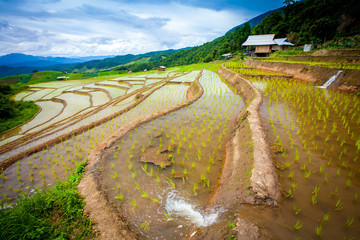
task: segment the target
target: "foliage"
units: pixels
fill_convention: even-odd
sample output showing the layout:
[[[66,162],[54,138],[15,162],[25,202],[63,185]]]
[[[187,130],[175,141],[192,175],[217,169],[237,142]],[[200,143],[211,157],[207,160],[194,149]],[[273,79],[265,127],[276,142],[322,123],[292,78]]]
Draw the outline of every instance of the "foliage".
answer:
[[[146,54],[135,55],[129,54],[121,56],[117,56],[112,58],[108,58],[101,60],[95,60],[74,65],[68,69],[68,73],[75,69],[80,69],[81,72],[85,69],[94,69],[96,70],[109,68],[127,64],[131,62],[135,62],[130,66],[135,66],[140,65],[147,62],[153,62],[161,60],[163,57],[167,57],[168,56],[175,52],[177,50],[168,50],[164,51],[161,51],[145,53]],[[145,69],[144,67],[140,70]],[[146,67],[148,69],[152,69],[147,67]],[[118,70],[122,70],[124,69],[120,69]]]
[[[22,196],[14,207],[9,209],[0,210],[0,224],[2,228],[0,232],[0,238],[5,239],[83,239],[91,237],[92,233],[90,220],[83,215],[84,201],[78,195],[77,186],[84,171],[85,163],[79,164],[75,173],[69,178],[67,182],[60,182],[51,189],[40,191],[39,189],[32,197]]]
[[[0,87],[0,94],[7,95],[13,95],[28,88],[28,86],[23,84],[1,84]]]
[[[319,44],[325,41],[344,36],[352,36],[360,33],[360,25],[358,12],[360,11],[360,5],[358,1],[354,0],[344,1],[338,0],[322,1],[324,0],[290,1],[288,0],[284,2],[285,6],[279,11],[273,12],[265,18],[263,19],[261,23],[254,27],[252,34],[268,34],[272,33],[277,35],[277,37],[285,37],[287,36],[290,41],[298,45],[311,42]]]
[[[64,74],[62,72],[54,71],[40,71],[42,72],[38,72],[34,73],[28,83],[31,84],[43,82],[54,81],[56,81],[56,79],[59,75],[60,76]]]
[[[23,83],[27,83],[30,79],[32,75],[32,73],[30,74],[26,74],[14,75],[0,78],[0,83],[3,84],[8,84]]]
[[[19,84],[2,84],[0,87],[0,132],[2,132],[12,128],[30,119],[39,109],[37,105],[32,102],[25,102],[19,101],[17,102],[11,99],[10,100],[10,96],[19,92],[27,88],[27,85]]]
[[[31,101],[28,101],[24,102],[20,101],[16,102],[3,96],[4,95],[0,95],[0,105],[1,103],[0,110],[0,132],[2,132],[12,128],[27,121],[33,117],[39,110],[39,108],[36,104]]]

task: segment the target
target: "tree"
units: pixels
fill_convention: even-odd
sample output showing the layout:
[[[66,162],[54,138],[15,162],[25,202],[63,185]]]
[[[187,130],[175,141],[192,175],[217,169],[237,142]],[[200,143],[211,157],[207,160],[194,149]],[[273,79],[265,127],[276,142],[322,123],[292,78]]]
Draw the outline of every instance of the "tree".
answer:
[[[282,3],[287,7],[295,3],[295,0],[286,0]]]
[[[0,119],[6,119],[11,117],[12,116],[13,116],[16,111],[15,106],[14,108],[15,103],[14,101],[9,99],[9,97],[2,94],[0,94]]]
[[[207,63],[208,62],[212,61],[213,59],[211,54],[210,54],[206,55],[206,56],[203,60],[203,62]]]

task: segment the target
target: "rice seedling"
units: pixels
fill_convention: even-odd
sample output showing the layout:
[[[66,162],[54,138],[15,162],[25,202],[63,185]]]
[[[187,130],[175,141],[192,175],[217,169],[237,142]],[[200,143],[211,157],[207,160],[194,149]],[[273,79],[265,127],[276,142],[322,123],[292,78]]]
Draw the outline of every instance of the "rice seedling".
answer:
[[[324,216],[321,223],[324,224],[328,222],[330,218],[330,214],[332,213],[328,212],[324,215]]]
[[[176,189],[175,183],[169,178],[165,178],[167,179],[167,183],[170,184],[168,185],[174,189]]]
[[[193,187],[193,191],[195,195],[197,195],[197,191],[199,188],[197,184],[198,183],[194,183]]]
[[[299,222],[301,221],[299,219],[294,226],[295,227],[293,227],[295,231],[296,229],[296,231],[301,229],[303,227],[303,223]]]
[[[346,222],[346,227],[349,228],[352,226],[354,219],[354,217],[350,218],[348,218]]]
[[[121,201],[124,199],[123,194],[121,193],[119,193],[115,198]]]
[[[144,231],[148,231],[149,229],[150,222],[148,221],[143,222],[140,226],[140,228]]]
[[[132,207],[133,206],[130,210],[133,210],[137,207],[137,203],[135,199],[132,199],[131,202]]]
[[[343,209],[343,203],[341,199],[337,199],[339,200],[337,201],[334,209],[335,211],[339,211],[339,210]]]

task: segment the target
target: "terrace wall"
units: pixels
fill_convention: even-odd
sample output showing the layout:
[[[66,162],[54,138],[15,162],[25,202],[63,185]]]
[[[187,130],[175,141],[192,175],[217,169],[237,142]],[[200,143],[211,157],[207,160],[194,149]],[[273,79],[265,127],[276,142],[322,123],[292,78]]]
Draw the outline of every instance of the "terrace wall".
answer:
[[[340,70],[335,68],[330,68],[318,66],[310,66],[305,64],[299,63],[293,63],[271,62],[262,61],[254,59],[247,59],[245,64],[251,66],[261,69],[269,71],[279,72],[290,75],[297,79],[316,83],[319,85],[323,85],[326,81],[337,73]],[[340,90],[345,89],[349,91],[354,92],[359,91],[360,87],[360,70],[350,69],[343,69],[341,74],[339,75],[337,79],[331,86],[339,88]]]
[[[277,177],[271,156],[270,148],[266,138],[265,132],[263,131],[259,112],[259,108],[262,102],[262,98],[260,92],[254,87],[250,81],[241,77],[223,66],[219,69],[218,74],[237,89],[240,96],[244,98],[246,106],[242,112],[238,116],[234,128],[236,129],[227,144],[226,159],[221,179],[218,188],[211,201],[212,203],[217,204],[235,205],[242,202],[253,203],[265,203],[269,205],[277,205],[280,194],[277,183]],[[246,179],[239,179],[239,175],[244,171],[244,162],[253,166],[250,179],[250,185],[249,187]],[[253,162],[248,162],[247,156],[249,152],[253,159]]]

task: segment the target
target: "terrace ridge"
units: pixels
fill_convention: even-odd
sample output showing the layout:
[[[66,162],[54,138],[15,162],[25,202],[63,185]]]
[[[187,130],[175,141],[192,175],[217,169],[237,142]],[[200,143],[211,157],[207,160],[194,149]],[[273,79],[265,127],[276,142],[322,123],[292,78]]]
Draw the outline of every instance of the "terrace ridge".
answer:
[[[112,205],[108,200],[106,193],[102,190],[101,175],[104,153],[105,150],[113,145],[117,141],[126,136],[130,131],[143,124],[174,111],[178,110],[193,103],[201,97],[204,91],[199,81],[202,74],[202,70],[196,78],[195,83],[199,90],[196,95],[182,103],[168,109],[151,114],[120,128],[113,134],[100,143],[90,154],[87,159],[87,165],[85,168],[85,172],[78,186],[79,191],[81,196],[85,197],[85,205],[84,210],[93,221],[93,226],[100,234],[101,239],[137,239],[135,233],[130,230],[127,224],[121,218],[121,214]]]
[[[248,203],[265,203],[268,205],[277,205],[280,195],[277,183],[277,177],[274,166],[272,161],[270,147],[266,140],[266,136],[261,124],[259,109],[262,102],[262,97],[258,89],[253,86],[251,82],[228,69],[223,64],[217,73],[226,80],[225,81],[236,87],[240,94],[245,100],[246,105],[243,111],[238,116],[236,122],[235,130],[227,145],[226,159],[219,187],[211,200],[212,203],[225,203],[228,205],[235,205],[239,202]],[[240,188],[236,171],[243,169],[243,162],[245,161],[241,156],[245,154],[240,151],[245,151],[244,146],[240,146],[241,142],[239,136],[243,134],[247,127],[252,137],[248,140],[252,141],[253,146],[246,146],[247,150],[252,152],[253,156],[253,168],[251,171],[250,186],[246,186],[246,183],[242,182]],[[250,194],[245,192],[250,189]],[[228,191],[233,192],[228,196]]]

